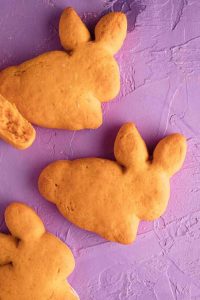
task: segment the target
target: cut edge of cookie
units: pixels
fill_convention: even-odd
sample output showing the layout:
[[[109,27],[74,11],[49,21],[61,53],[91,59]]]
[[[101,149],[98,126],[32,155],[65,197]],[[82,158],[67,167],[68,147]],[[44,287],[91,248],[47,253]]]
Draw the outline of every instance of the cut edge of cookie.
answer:
[[[0,138],[15,147],[15,148],[23,150],[31,146],[34,140],[36,135],[35,130],[31,124],[22,116],[14,104],[11,103],[2,96],[0,94]]]

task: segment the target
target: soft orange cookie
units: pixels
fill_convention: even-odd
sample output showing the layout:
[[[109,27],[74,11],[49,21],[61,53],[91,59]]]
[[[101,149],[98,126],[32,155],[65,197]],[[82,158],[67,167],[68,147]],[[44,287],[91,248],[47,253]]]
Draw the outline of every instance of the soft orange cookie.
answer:
[[[61,43],[66,51],[51,51],[25,62],[18,66],[10,67],[0,72],[0,93],[4,96],[12,103],[14,103],[22,115],[31,123],[45,127],[52,128],[58,128],[76,130],[87,128],[98,128],[102,123],[102,117],[101,102],[105,102],[111,100],[118,94],[120,87],[120,82],[119,69],[116,61],[113,56],[121,47],[125,38],[127,29],[127,23],[126,16],[120,12],[113,12],[106,15],[100,19],[95,28],[95,40],[91,41],[90,33],[75,11],[71,8],[66,8],[62,14],[60,19],[59,32]]]
[[[108,240],[128,244],[132,242],[135,238],[140,220],[153,220],[161,216],[164,212],[166,208],[170,194],[170,177],[181,168],[186,154],[186,142],[185,137],[180,134],[172,134],[161,140],[156,147],[154,151],[152,160],[149,159],[149,155],[145,144],[133,123],[127,123],[121,127],[115,141],[114,150],[116,161],[94,158],[79,159],[72,161],[57,161],[52,163],[43,170],[39,178],[39,191],[46,199],[56,204],[60,212],[71,222],[84,229],[95,232]]]
[[[14,203],[7,207],[5,214],[5,221],[12,235],[7,235],[0,232],[0,300],[78,300],[79,298],[76,293],[66,281],[66,277],[73,271],[75,264],[73,256],[69,248],[61,241],[51,234],[46,232],[43,224],[41,220],[31,208],[21,203]]]
[[[35,131],[31,124],[20,114],[15,105],[12,104],[3,97],[0,94],[0,138],[11,144],[13,146],[19,149],[25,149],[32,145],[33,142],[35,138]]]

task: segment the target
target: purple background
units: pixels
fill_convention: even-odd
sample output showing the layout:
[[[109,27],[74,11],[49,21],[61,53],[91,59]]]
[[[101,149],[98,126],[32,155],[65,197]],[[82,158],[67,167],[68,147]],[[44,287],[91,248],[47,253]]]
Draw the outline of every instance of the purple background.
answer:
[[[121,93],[114,101],[104,105],[104,124],[97,130],[76,132],[52,130],[37,128],[37,137],[33,146],[25,151],[17,151],[0,140],[0,229],[5,230],[3,213],[7,204],[13,201],[24,201],[36,209],[49,231],[55,234],[70,246],[76,258],[76,269],[70,277],[70,281],[79,294],[82,300],[181,300],[200,300],[200,96],[200,0],[143,0],[139,1],[107,0],[68,1],[62,0],[0,0],[0,69],[24,61],[48,50],[60,49],[58,34],[58,22],[61,11],[66,5],[74,6],[92,28],[101,14],[111,10],[122,10],[127,13],[129,24],[128,29],[129,33],[123,47],[116,57],[121,68]],[[54,206],[42,199],[37,190],[37,178],[43,167],[50,162],[57,159],[70,159],[89,156],[113,157],[113,142],[120,125],[127,120],[135,122],[151,151],[158,140],[169,133],[178,131],[186,135],[189,147],[186,160],[182,169],[171,181],[172,192],[168,208],[164,216],[155,222],[141,222],[136,242],[129,246],[125,246],[107,242],[94,234],[78,229],[63,218]]]

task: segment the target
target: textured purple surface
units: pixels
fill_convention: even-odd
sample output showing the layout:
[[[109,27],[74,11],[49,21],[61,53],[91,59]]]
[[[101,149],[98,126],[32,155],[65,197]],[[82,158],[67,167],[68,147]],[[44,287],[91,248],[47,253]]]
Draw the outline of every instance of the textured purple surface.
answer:
[[[57,30],[59,16],[64,6],[73,5],[93,28],[94,20],[107,11],[120,9],[126,12],[129,20],[129,33],[123,48],[117,56],[121,71],[121,91],[116,100],[104,106],[104,125],[96,131],[70,132],[37,128],[37,140],[31,148],[23,152],[15,150],[0,141],[0,228],[4,230],[3,213],[7,204],[12,201],[23,201],[34,207],[42,218],[48,230],[57,235],[71,247],[76,259],[76,268],[70,280],[82,300],[191,300],[200,300],[200,120],[200,0],[144,0],[140,1],[78,0],[29,0],[0,0],[0,68],[25,60],[45,51],[60,48]],[[160,138],[169,133],[178,131],[186,135],[189,147],[187,157],[183,168],[171,181],[172,191],[169,206],[164,216],[153,223],[142,222],[137,239],[133,245],[125,246],[107,242],[94,234],[83,231],[72,225],[59,214],[54,206],[42,199],[37,190],[37,177],[43,167],[48,163],[56,159],[70,159],[89,156],[113,157],[113,142],[120,125],[126,121],[134,121],[151,150]]]

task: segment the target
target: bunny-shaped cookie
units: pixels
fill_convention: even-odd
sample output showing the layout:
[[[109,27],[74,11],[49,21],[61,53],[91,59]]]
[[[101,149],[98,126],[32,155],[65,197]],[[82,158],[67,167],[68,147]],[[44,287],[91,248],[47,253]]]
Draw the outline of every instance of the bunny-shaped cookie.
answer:
[[[186,152],[186,141],[183,135],[177,134],[170,135],[160,141],[154,151],[152,160],[150,160],[146,146],[133,123],[127,123],[121,127],[115,141],[114,150],[116,161],[94,158],[79,159],[74,161],[60,161],[54,162],[45,168],[40,175],[39,180],[39,191],[46,199],[56,204],[60,212],[73,223],[80,227],[97,233],[108,240],[115,241],[126,244],[130,243],[135,239],[139,222],[141,220],[153,220],[161,215],[165,211],[168,201],[170,193],[170,184],[169,180],[172,175],[179,170],[183,163]]]
[[[43,223],[33,210],[29,207],[20,203],[14,203],[7,207],[5,214],[5,221],[12,235],[8,235],[0,233],[0,300],[78,300],[79,298],[76,293],[66,281],[66,277],[73,271],[75,263],[73,256],[68,247],[53,235],[46,232]]]
[[[72,8],[66,8],[60,17],[59,32],[61,43],[66,51],[51,51],[25,62],[18,66],[10,67],[0,72],[0,93],[12,103],[14,103],[22,115],[30,122],[37,125],[50,128],[58,128],[76,130],[87,128],[98,128],[102,123],[102,119],[101,102],[105,102],[110,100],[118,94],[120,87],[119,69],[116,61],[113,56],[121,47],[125,38],[127,29],[127,23],[126,16],[120,12],[113,12],[106,15],[100,19],[95,28],[95,40],[91,42],[91,37],[89,31],[76,13]]]

